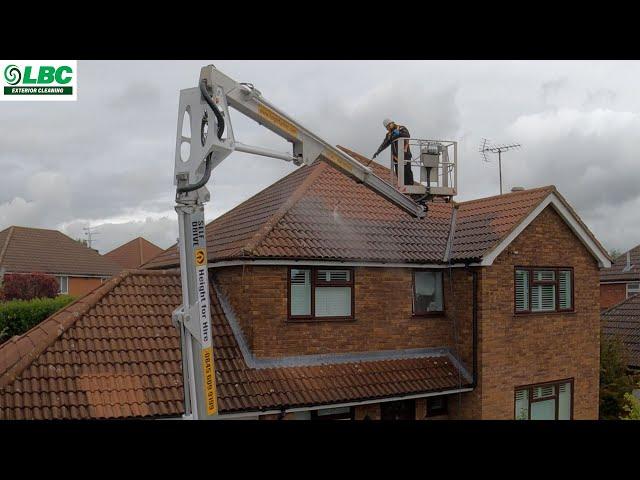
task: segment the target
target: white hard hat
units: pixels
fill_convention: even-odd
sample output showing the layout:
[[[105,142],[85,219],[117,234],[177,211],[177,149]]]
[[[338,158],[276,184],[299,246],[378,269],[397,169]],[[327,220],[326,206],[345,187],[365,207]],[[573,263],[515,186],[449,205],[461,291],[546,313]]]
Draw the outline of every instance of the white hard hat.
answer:
[[[386,117],[383,121],[383,124],[385,128],[389,125],[389,124],[394,123],[391,119],[387,118]]]

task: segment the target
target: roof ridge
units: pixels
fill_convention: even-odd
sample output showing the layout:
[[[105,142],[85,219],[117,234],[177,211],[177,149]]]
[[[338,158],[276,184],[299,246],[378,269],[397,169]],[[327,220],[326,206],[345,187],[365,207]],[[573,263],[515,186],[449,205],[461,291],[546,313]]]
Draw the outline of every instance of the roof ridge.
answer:
[[[464,206],[473,203],[490,200],[507,196],[517,195],[521,195],[526,193],[537,192],[546,190],[550,192],[557,192],[555,185],[548,185],[546,186],[538,187],[530,189],[520,190],[522,191],[509,192],[502,194],[489,196],[487,197],[482,197],[466,201],[456,202],[456,204]]]
[[[317,178],[324,172],[327,167],[327,163],[322,161],[316,166],[316,170],[310,173],[296,188],[289,197],[280,207],[260,228],[251,238],[245,246],[240,248],[241,254],[252,254],[254,250],[258,245],[287,213],[299,200]]]
[[[7,249],[14,230],[15,226],[11,226],[7,229],[9,230],[7,237],[1,250],[0,251],[0,266]]]
[[[50,346],[66,331],[80,319],[104,297],[130,275],[135,273],[130,270],[124,270],[86,295],[81,297],[53,314],[23,334],[9,340],[0,346],[0,389],[15,380],[25,369],[36,358]]]

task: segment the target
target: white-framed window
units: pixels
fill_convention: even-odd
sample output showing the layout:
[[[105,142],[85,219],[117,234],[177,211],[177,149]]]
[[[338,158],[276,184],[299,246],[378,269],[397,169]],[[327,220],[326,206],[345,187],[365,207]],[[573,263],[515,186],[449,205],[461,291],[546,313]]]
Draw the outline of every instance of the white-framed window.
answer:
[[[515,286],[514,303],[515,313],[529,313],[573,311],[573,270],[569,268],[547,268],[515,267]]]
[[[58,281],[59,285],[59,289],[58,293],[61,294],[68,294],[68,276],[55,276]]]
[[[293,320],[334,319],[353,319],[353,292],[354,282],[352,268],[344,268],[309,267],[305,268],[289,268],[289,319]]]
[[[631,282],[626,284],[626,298],[628,298],[638,293],[640,293],[640,282]]]
[[[515,420],[571,420],[573,399],[572,401],[573,380],[570,379],[561,381],[515,388]]]

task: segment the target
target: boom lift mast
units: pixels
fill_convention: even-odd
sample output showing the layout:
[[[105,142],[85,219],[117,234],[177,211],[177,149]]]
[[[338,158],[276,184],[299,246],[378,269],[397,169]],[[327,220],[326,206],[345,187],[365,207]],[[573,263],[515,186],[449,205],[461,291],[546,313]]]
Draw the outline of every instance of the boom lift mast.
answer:
[[[216,69],[212,64],[201,69],[199,87],[182,90],[180,94],[174,177],[176,188],[176,210],[179,220],[179,246],[183,304],[173,314],[173,319],[180,330],[184,379],[185,419],[213,419],[217,414],[216,384],[211,339],[212,330],[210,312],[204,209],[204,204],[211,198],[206,185],[214,168],[234,151],[238,151],[282,159],[298,165],[310,165],[321,156],[338,169],[349,175],[412,215],[423,218],[426,209],[385,181],[375,175],[372,170],[311,132],[265,99],[251,84],[237,82]],[[228,107],[239,111],[293,144],[292,155],[243,144],[235,140]],[[191,133],[185,135],[185,128]]]

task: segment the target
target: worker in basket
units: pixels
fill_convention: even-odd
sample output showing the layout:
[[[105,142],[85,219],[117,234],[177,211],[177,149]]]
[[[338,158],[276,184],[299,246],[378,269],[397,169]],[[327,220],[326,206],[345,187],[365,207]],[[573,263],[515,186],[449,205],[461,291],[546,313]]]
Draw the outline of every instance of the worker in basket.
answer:
[[[406,138],[410,138],[410,134],[408,130],[405,126],[398,125],[393,121],[387,118],[383,120],[383,126],[387,129],[387,133],[382,143],[373,156],[373,159],[390,145],[392,146],[392,156],[394,173],[398,176],[398,144],[397,139],[402,137]],[[410,164],[404,164],[404,185],[412,185],[414,182],[413,175]],[[405,162],[411,160],[412,156],[408,141],[403,141],[404,155]]]

